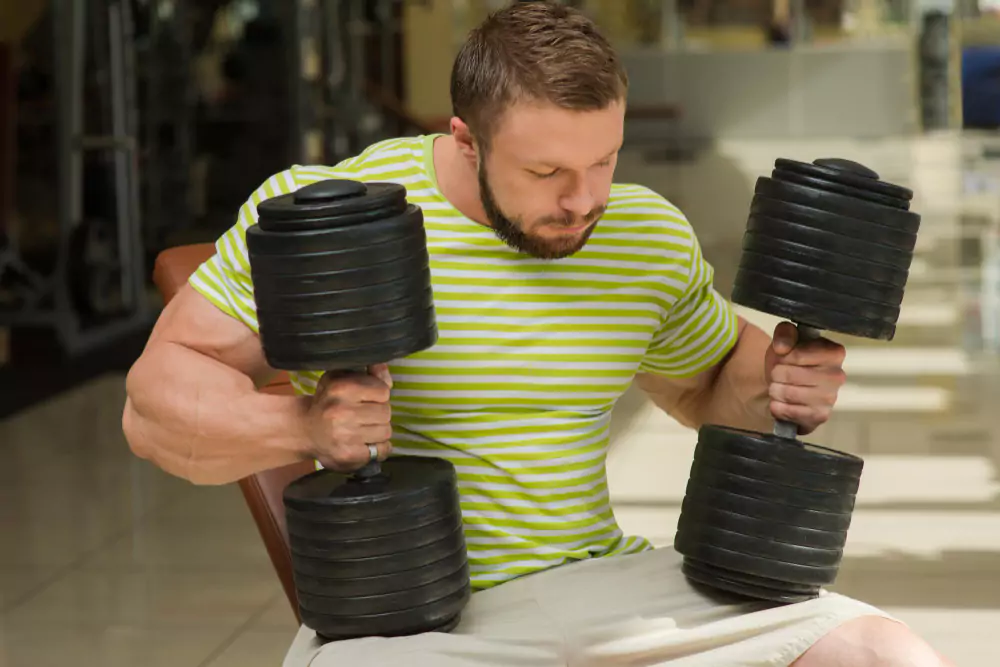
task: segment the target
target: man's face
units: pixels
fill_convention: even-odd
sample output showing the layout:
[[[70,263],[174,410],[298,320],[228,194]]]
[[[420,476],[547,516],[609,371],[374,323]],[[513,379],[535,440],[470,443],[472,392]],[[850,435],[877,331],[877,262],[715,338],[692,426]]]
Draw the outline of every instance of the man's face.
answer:
[[[574,254],[585,245],[607,205],[618,155],[623,140],[624,104],[616,103],[600,111],[570,111],[550,105],[542,106],[524,103],[516,105],[504,113],[494,131],[487,154],[480,152],[478,171],[481,199],[490,224],[498,237],[514,249],[542,259],[558,259]]]

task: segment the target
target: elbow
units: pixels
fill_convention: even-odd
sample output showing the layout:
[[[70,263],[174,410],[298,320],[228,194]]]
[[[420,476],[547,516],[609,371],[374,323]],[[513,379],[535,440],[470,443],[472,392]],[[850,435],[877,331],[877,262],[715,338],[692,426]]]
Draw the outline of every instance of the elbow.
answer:
[[[227,484],[238,480],[220,473],[224,472],[201,464],[192,457],[172,451],[168,443],[157,442],[150,434],[149,426],[131,398],[127,397],[123,412],[122,427],[124,436],[132,453],[138,458],[148,461],[164,472],[197,486],[218,486]]]

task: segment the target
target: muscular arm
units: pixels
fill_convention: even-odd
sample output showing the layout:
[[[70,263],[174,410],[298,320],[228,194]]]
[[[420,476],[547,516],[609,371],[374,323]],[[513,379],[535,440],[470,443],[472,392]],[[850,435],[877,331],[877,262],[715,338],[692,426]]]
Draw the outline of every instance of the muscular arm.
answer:
[[[706,423],[725,425],[767,432],[771,430],[773,420],[769,408],[770,401],[765,373],[765,354],[772,338],[757,327],[739,317],[737,342],[733,349],[719,364],[690,378],[671,378],[649,373],[638,374],[636,384],[649,395],[655,404],[681,423],[695,429]]]
[[[256,391],[275,374],[267,365],[258,337],[245,325],[221,312],[187,284],[168,304],[154,328],[146,348],[127,376],[127,398],[123,416],[123,429],[132,451],[168,472],[198,484],[225,484],[262,470],[308,459],[309,441],[304,413],[308,411],[309,398],[277,395]]]

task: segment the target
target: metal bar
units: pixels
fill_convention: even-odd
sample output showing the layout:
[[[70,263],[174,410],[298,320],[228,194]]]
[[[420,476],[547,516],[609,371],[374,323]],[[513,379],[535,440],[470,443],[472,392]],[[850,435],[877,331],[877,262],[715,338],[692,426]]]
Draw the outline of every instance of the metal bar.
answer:
[[[132,308],[141,313],[146,311],[145,287],[146,283],[144,229],[141,209],[139,152],[137,146],[139,130],[139,106],[136,75],[134,22],[129,0],[122,0],[122,33],[124,49],[123,53],[126,131],[132,142],[126,153],[127,181],[127,195],[130,225],[130,232],[127,236],[129,243],[121,247],[128,252],[121,257],[123,274],[127,274],[131,282],[130,290],[134,297]]]
[[[115,321],[77,332],[65,341],[64,345],[68,354],[73,355],[82,354],[106,344],[110,341],[132,333],[137,333],[150,327],[154,321],[147,312],[137,311],[131,315]]]
[[[82,134],[83,116],[82,104],[86,49],[85,14],[87,0],[53,0],[54,58],[56,77],[57,193],[58,228],[59,229],[56,266],[52,276],[54,315],[53,321],[64,345],[78,333],[79,325],[68,291],[69,240],[82,218],[82,154],[75,146],[76,139]]]
[[[120,146],[114,150],[114,183],[116,211],[117,242],[119,251],[119,282],[123,306],[129,308],[133,305],[136,297],[129,276],[128,256],[129,240],[132,230],[129,179],[129,165],[127,149]],[[119,2],[111,2],[107,8],[108,31],[110,60],[110,81],[112,121],[112,137],[118,142],[124,141],[128,136],[126,113],[125,70],[122,8]]]
[[[14,209],[14,180],[16,145],[16,134],[15,130],[17,102],[16,67],[15,59],[17,51],[12,43],[0,43],[0,233],[13,228],[12,220]],[[12,231],[7,231],[7,236],[13,236]]]

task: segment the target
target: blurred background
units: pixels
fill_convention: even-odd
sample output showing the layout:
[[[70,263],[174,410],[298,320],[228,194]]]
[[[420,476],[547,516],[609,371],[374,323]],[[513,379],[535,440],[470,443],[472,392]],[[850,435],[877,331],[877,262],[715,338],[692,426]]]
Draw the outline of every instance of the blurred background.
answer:
[[[124,373],[141,349],[161,305],[151,281],[153,261],[165,247],[215,241],[259,182],[293,163],[335,163],[386,137],[447,131],[450,63],[467,30],[502,2],[474,0],[1,0],[0,22],[0,667],[93,666],[250,667],[279,664],[296,630],[294,618],[237,487],[194,488],[131,456],[120,431]],[[620,49],[632,81],[627,137],[616,180],[647,184],[682,208],[694,224],[723,294],[729,295],[755,178],[768,174],[776,158],[844,157],[864,163],[889,181],[912,187],[923,222],[896,339],[892,344],[848,339],[848,378],[833,420],[809,440],[865,456],[865,472],[837,590],[884,607],[908,622],[960,666],[996,665],[996,628],[1000,627],[1000,137],[1000,0],[584,0],[573,3],[592,15]],[[696,438],[631,391],[617,406],[608,470],[621,527],[670,544]],[[743,312],[768,330],[773,318]]]

